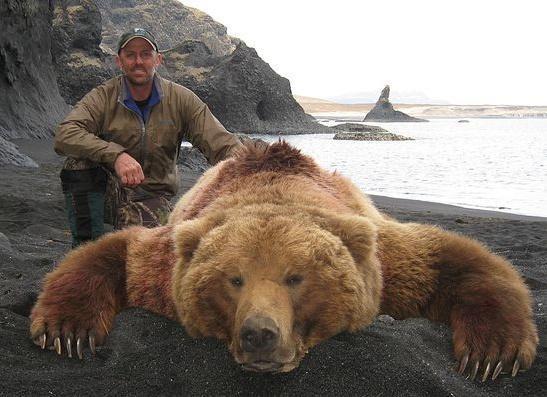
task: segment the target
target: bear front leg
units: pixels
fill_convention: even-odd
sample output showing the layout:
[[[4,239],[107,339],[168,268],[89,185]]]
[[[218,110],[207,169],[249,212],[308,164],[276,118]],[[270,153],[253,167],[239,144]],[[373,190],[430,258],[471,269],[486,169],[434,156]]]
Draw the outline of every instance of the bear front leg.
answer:
[[[519,371],[530,367],[535,357],[538,341],[537,330],[533,320],[532,304],[529,290],[518,273],[509,262],[490,252],[478,242],[448,232],[440,232],[438,255],[431,255],[437,259],[431,268],[437,273],[437,285],[430,302],[425,309],[426,316],[433,320],[444,320],[452,326],[454,354],[459,364],[458,369],[460,374],[467,373],[472,380],[479,374],[483,382],[490,376],[494,381],[502,371],[508,372],[515,376]]]
[[[30,316],[31,321],[30,332],[32,340],[43,349],[54,349],[60,356],[64,351],[70,358],[75,352],[82,360],[84,344],[88,343],[90,349],[95,354],[95,346],[104,343],[105,337],[111,328],[115,314],[126,305],[126,261],[127,245],[132,229],[122,231],[106,235],[98,240],[84,245],[70,252],[56,268],[46,276],[43,287]]]

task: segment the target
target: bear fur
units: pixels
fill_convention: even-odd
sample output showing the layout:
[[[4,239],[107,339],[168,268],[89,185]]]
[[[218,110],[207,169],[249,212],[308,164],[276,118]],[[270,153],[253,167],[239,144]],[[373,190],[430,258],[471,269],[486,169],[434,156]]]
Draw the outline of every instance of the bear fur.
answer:
[[[150,229],[135,227],[112,233],[72,251],[45,279],[42,291],[31,313],[31,337],[37,345],[82,358],[84,343],[92,350],[104,342],[116,314],[125,307],[139,306],[180,322],[192,337],[214,337],[226,342],[236,362],[248,370],[276,372],[288,371],[296,367],[309,349],[318,343],[343,331],[357,331],[370,324],[378,314],[387,314],[395,318],[422,317],[449,324],[452,328],[454,355],[459,364],[459,372],[496,378],[502,370],[515,373],[532,365],[539,340],[532,315],[530,294],[519,274],[506,260],[490,252],[478,242],[433,226],[399,222],[379,212],[365,195],[344,176],[323,170],[311,159],[283,141],[268,145],[247,144],[240,152],[207,171],[179,201],[165,226]]]

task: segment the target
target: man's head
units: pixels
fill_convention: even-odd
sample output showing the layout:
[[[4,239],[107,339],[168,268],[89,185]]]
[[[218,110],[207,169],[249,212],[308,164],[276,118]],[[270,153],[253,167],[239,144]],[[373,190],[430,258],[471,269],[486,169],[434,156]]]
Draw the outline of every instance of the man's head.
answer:
[[[158,47],[154,36],[146,30],[141,28],[136,28],[121,36],[118,45],[118,55],[115,62],[122,71],[131,84],[139,86],[150,84],[158,66],[160,65],[163,59],[162,55],[158,51]]]

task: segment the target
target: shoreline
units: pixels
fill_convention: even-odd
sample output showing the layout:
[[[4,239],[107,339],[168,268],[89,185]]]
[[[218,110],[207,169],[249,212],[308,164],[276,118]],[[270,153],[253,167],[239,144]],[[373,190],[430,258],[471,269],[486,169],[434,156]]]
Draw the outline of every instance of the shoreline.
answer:
[[[449,204],[433,202],[418,200],[368,194],[368,195],[378,207],[392,207],[401,210],[406,210],[414,212],[420,212],[422,211],[454,216],[461,216],[483,218],[491,218],[535,222],[547,222],[547,217],[517,214],[506,212],[462,207]]]
[[[351,121],[367,123],[387,123],[402,122],[400,121],[365,121],[364,118],[367,113],[363,112],[342,111],[340,112],[317,112],[307,113],[317,120],[342,121]],[[449,120],[472,119],[505,120],[543,120],[547,119],[547,115],[541,117],[529,115],[518,116],[488,115],[426,115],[422,117],[428,120]]]
[[[536,222],[547,222],[547,217],[516,214],[508,212],[462,207],[450,204],[394,197],[371,194],[365,192],[374,202],[377,205],[382,208],[392,208],[393,210],[418,212],[422,211],[455,216],[463,216],[527,221]],[[53,138],[40,140],[26,139],[17,139],[11,141],[18,147],[20,151],[30,157],[41,165],[55,163],[62,164],[64,157],[57,155],[53,150]],[[181,176],[181,183],[179,195],[184,194],[195,182],[201,173],[196,171],[185,169]]]

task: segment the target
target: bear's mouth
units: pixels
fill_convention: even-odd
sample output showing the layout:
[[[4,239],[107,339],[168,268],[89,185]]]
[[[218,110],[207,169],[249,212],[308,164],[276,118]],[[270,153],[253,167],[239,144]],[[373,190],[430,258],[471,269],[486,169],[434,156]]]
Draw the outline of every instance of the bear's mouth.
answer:
[[[243,369],[255,372],[278,372],[281,368],[283,364],[278,362],[261,360],[242,364]]]

